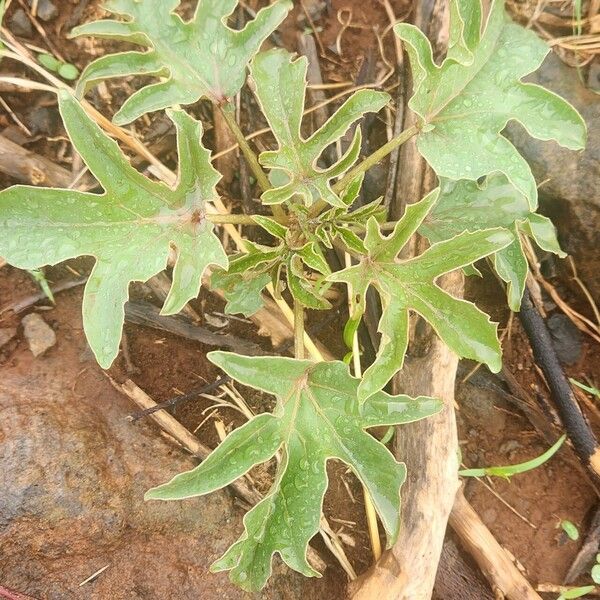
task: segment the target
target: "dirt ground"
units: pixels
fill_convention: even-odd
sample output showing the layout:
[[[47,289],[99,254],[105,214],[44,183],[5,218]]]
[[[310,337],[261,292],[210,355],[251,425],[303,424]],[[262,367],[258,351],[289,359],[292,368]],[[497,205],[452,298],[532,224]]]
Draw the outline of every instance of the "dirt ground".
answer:
[[[597,499],[568,450],[564,449],[545,466],[507,481],[497,479],[483,483],[468,481],[466,495],[499,542],[515,557],[532,583],[561,583],[581,544],[568,539],[558,524],[568,518],[584,533]],[[459,435],[464,464],[469,467],[518,463],[541,454],[547,447],[525,417],[504,400],[492,395],[473,378],[459,385],[457,392]],[[125,330],[131,365],[121,355],[109,374],[119,382],[130,377],[158,403],[215,380],[220,373],[204,356],[211,348],[148,328],[127,324]],[[329,0],[330,9],[318,22],[319,43],[330,52],[322,67],[325,80],[333,83],[356,78],[366,57],[374,53],[380,71],[386,71],[378,51],[378,39],[389,25],[389,18],[380,0]],[[58,344],[37,361],[48,361],[57,371],[51,386],[63,385],[81,398],[93,394],[99,411],[105,399],[98,390],[106,390],[114,404],[114,392],[85,347],[80,321],[81,288],[58,294],[56,308],[40,312],[58,334]],[[372,564],[360,485],[344,466],[330,464],[330,486],[325,500],[324,513],[342,537],[348,557],[359,574]],[[8,103],[35,132],[25,146],[71,169],[70,153],[48,94],[5,94]],[[59,17],[46,29],[49,38],[77,67],[82,67],[102,48],[111,47],[105,43],[66,41],[63,36],[71,27],[101,14],[95,2],[61,1]],[[219,441],[217,422],[230,429],[243,423],[241,415],[225,407],[212,412],[210,400],[198,399],[175,406],[171,413],[206,445],[214,448]],[[279,571],[279,577],[292,582],[262,596],[294,598],[342,598],[346,575],[318,539],[314,546],[329,564],[323,580],[303,580]],[[507,367],[529,394],[549,400],[549,391],[534,364],[528,342],[517,320],[513,319],[503,343]],[[19,335],[0,350],[0,378],[24,377],[35,368],[20,325],[23,315],[0,314],[0,327],[18,327]],[[220,333],[250,339],[271,351],[270,341],[257,335],[252,325],[222,316],[223,305],[205,291],[194,305],[198,312],[209,314],[209,324]],[[469,294],[500,323],[501,332],[509,326],[509,316],[500,287],[489,273],[482,280],[470,283]],[[0,269],[0,309],[37,291],[28,275],[7,266]],[[580,381],[600,382],[600,349],[582,335],[580,357],[566,372]],[[211,505],[210,518],[218,519],[221,505],[223,518],[235,520],[226,526],[228,536],[240,531],[243,512],[225,493]],[[208,558],[199,568],[204,569],[203,598],[240,598],[224,577],[207,574]],[[589,305],[574,282],[565,277],[551,280],[567,303],[591,318]],[[310,24],[299,2],[280,34],[285,47],[296,49],[298,33]],[[91,97],[108,117],[131,90],[120,84],[109,87],[113,104],[94,93]],[[340,320],[319,333],[323,341],[341,355],[343,348]],[[252,410],[262,410],[271,399],[247,389],[238,388]],[[23,561],[29,560],[27,553],[42,553],[58,532],[47,531],[38,537],[39,546],[24,549]],[[51,284],[74,278],[73,272],[61,265],[46,272]],[[266,489],[270,478],[267,467],[252,474],[258,487]],[[583,406],[594,428],[600,431],[600,410]],[[141,137],[151,135],[157,123],[150,118],[138,126]],[[385,57],[392,61],[395,49],[388,32],[383,42]],[[406,14],[408,5],[398,0],[389,3],[398,18]],[[8,114],[0,112],[0,128],[16,128]],[[118,408],[120,418],[136,409],[122,400]],[[85,274],[89,261],[71,262],[70,267]],[[15,580],[0,567],[0,586]],[[142,288],[135,288],[134,297],[154,301]],[[61,361],[77,362],[77,367],[60,372]],[[310,15],[318,2],[306,0],[305,7]],[[51,598],[81,597],[58,591]],[[0,188],[15,182],[1,175]],[[142,425],[158,437],[160,432],[149,425]],[[185,544],[184,535],[168,543]],[[0,564],[7,547],[0,545]],[[49,307],[44,301],[31,311]],[[464,365],[463,379],[473,365]],[[52,370],[45,368],[45,377],[53,378]],[[90,586],[102,585],[102,576]],[[159,563],[151,562],[151,568],[161,569]],[[167,162],[173,155],[168,153],[161,158]],[[171,453],[182,452],[172,445]]]

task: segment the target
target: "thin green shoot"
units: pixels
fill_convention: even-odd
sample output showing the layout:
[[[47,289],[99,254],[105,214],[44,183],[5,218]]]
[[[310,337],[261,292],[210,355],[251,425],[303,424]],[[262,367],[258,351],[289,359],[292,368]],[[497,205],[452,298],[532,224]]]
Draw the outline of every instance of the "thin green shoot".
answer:
[[[563,435],[555,444],[540,456],[528,461],[514,465],[504,466],[498,466],[482,468],[465,469],[459,471],[459,475],[465,477],[476,477],[493,476],[502,477],[508,479],[514,475],[524,473],[539,467],[549,460],[560,448],[566,439],[566,435]]]
[[[569,600],[582,597],[594,591],[596,586],[581,586],[583,587],[572,588],[568,590],[561,593],[557,600]]]
[[[34,280],[40,287],[42,291],[49,300],[55,305],[55,299],[53,293],[42,269],[36,269],[27,271]]]
[[[600,399],[600,389],[593,386],[589,386],[582,383],[573,378],[568,379],[572,384],[590,394]]]

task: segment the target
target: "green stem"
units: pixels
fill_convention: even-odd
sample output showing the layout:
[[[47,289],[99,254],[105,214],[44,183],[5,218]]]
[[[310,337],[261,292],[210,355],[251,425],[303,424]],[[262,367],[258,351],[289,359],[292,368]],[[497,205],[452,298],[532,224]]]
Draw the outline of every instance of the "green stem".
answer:
[[[393,138],[353,168],[340,180],[336,184],[332,186],[333,192],[338,193],[343,192],[354,179],[359,175],[366,172],[382,160],[397,148],[419,133],[420,129],[416,126],[412,126],[401,133],[398,137]],[[320,200],[311,207],[310,216],[315,217],[329,205],[322,200]]]
[[[235,118],[235,111],[232,104],[222,104],[219,108],[227,124],[234,136],[251,170],[263,192],[272,187],[265,172],[262,168],[255,153],[250,146],[239,126]],[[279,218],[285,218],[285,212],[280,206],[274,205],[272,209],[274,215]]]
[[[305,351],[304,337],[305,333],[304,320],[304,306],[298,300],[294,300],[294,355],[296,359],[304,359]]]
[[[360,174],[369,170],[397,148],[402,145],[418,133],[420,129],[416,126],[412,126],[404,131],[396,137],[392,139],[373,153],[352,169],[339,181],[333,187],[334,192],[339,193],[345,190],[348,185]]]
[[[255,225],[257,224],[254,219],[254,215],[234,214],[206,214],[206,219],[210,222],[217,225],[224,225],[228,224],[237,225]],[[283,219],[275,218],[274,220],[283,224],[287,224],[287,219]]]
[[[259,185],[263,191],[268,190],[271,186],[269,181],[265,173],[259,163],[256,155],[253,151],[240,128],[236,120],[233,105],[229,104],[219,105],[222,114],[228,126],[233,134]]]

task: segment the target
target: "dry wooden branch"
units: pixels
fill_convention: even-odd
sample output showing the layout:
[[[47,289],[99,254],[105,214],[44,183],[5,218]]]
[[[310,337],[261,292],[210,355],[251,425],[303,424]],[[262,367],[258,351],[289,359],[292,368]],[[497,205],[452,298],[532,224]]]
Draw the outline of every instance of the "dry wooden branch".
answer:
[[[463,554],[452,539],[445,539],[434,589],[434,599],[441,600],[457,599],[464,600],[494,600],[494,596],[478,568],[465,560]]]
[[[541,600],[541,598],[517,568],[465,498],[461,489],[456,496],[455,502],[450,517],[450,524],[462,543],[473,557],[488,580],[495,594],[508,600]]]
[[[23,183],[53,187],[68,187],[74,178],[71,172],[40,155],[25,149],[0,134],[0,172]]]
[[[593,517],[583,543],[576,557],[572,563],[568,571],[564,581],[565,584],[572,584],[589,568],[593,561],[594,557],[598,552],[600,545],[600,506],[596,506]]]
[[[265,353],[258,345],[250,341],[231,335],[221,335],[191,322],[185,317],[181,315],[165,316],[161,315],[159,309],[153,305],[148,303],[130,301],[125,306],[125,317],[128,322],[166,332],[207,345],[224,348],[246,355],[261,355]]]

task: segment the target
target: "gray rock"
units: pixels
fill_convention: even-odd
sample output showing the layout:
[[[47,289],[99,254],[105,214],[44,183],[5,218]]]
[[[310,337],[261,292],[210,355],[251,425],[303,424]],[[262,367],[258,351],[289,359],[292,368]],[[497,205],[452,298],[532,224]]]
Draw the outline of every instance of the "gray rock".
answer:
[[[477,386],[469,382],[457,385],[456,392],[457,401],[461,407],[460,415],[464,420],[465,426],[470,426],[469,433],[469,437],[477,437],[478,430],[491,435],[498,435],[503,431],[506,425],[506,413],[494,407],[495,405],[503,403],[501,396],[492,390],[485,387]]]
[[[54,331],[43,319],[38,313],[32,313],[23,318],[22,322],[24,330],[24,335],[27,341],[32,354],[36,357],[41,355],[56,344],[56,335]]]
[[[565,65],[554,53],[550,53],[541,68],[527,79],[550,89],[568,100],[580,111],[588,126],[588,143],[584,152],[576,152],[561,148],[557,143],[534,140],[520,125],[511,123],[507,129],[509,136],[530,164],[538,182],[545,182],[540,188],[540,198],[543,211],[552,218],[558,228],[560,241],[566,251],[573,255],[580,275],[596,298],[600,298],[600,279],[597,275],[600,264],[598,249],[600,245],[600,97],[584,87],[576,70]]]
[[[565,365],[570,365],[575,363],[579,360],[582,350],[582,338],[579,331],[568,317],[560,312],[548,317],[547,324],[551,334],[556,352],[561,363]]]
[[[8,22],[10,31],[15,35],[30,38],[33,34],[33,30],[32,25],[27,15],[23,9],[17,8],[11,17]]]
[[[49,0],[39,0],[37,10],[37,17],[43,21],[47,22],[57,17],[59,12],[55,5]],[[32,0],[29,0],[30,7],[32,4]]]
[[[0,349],[16,336],[17,332],[16,328],[0,328]]]

